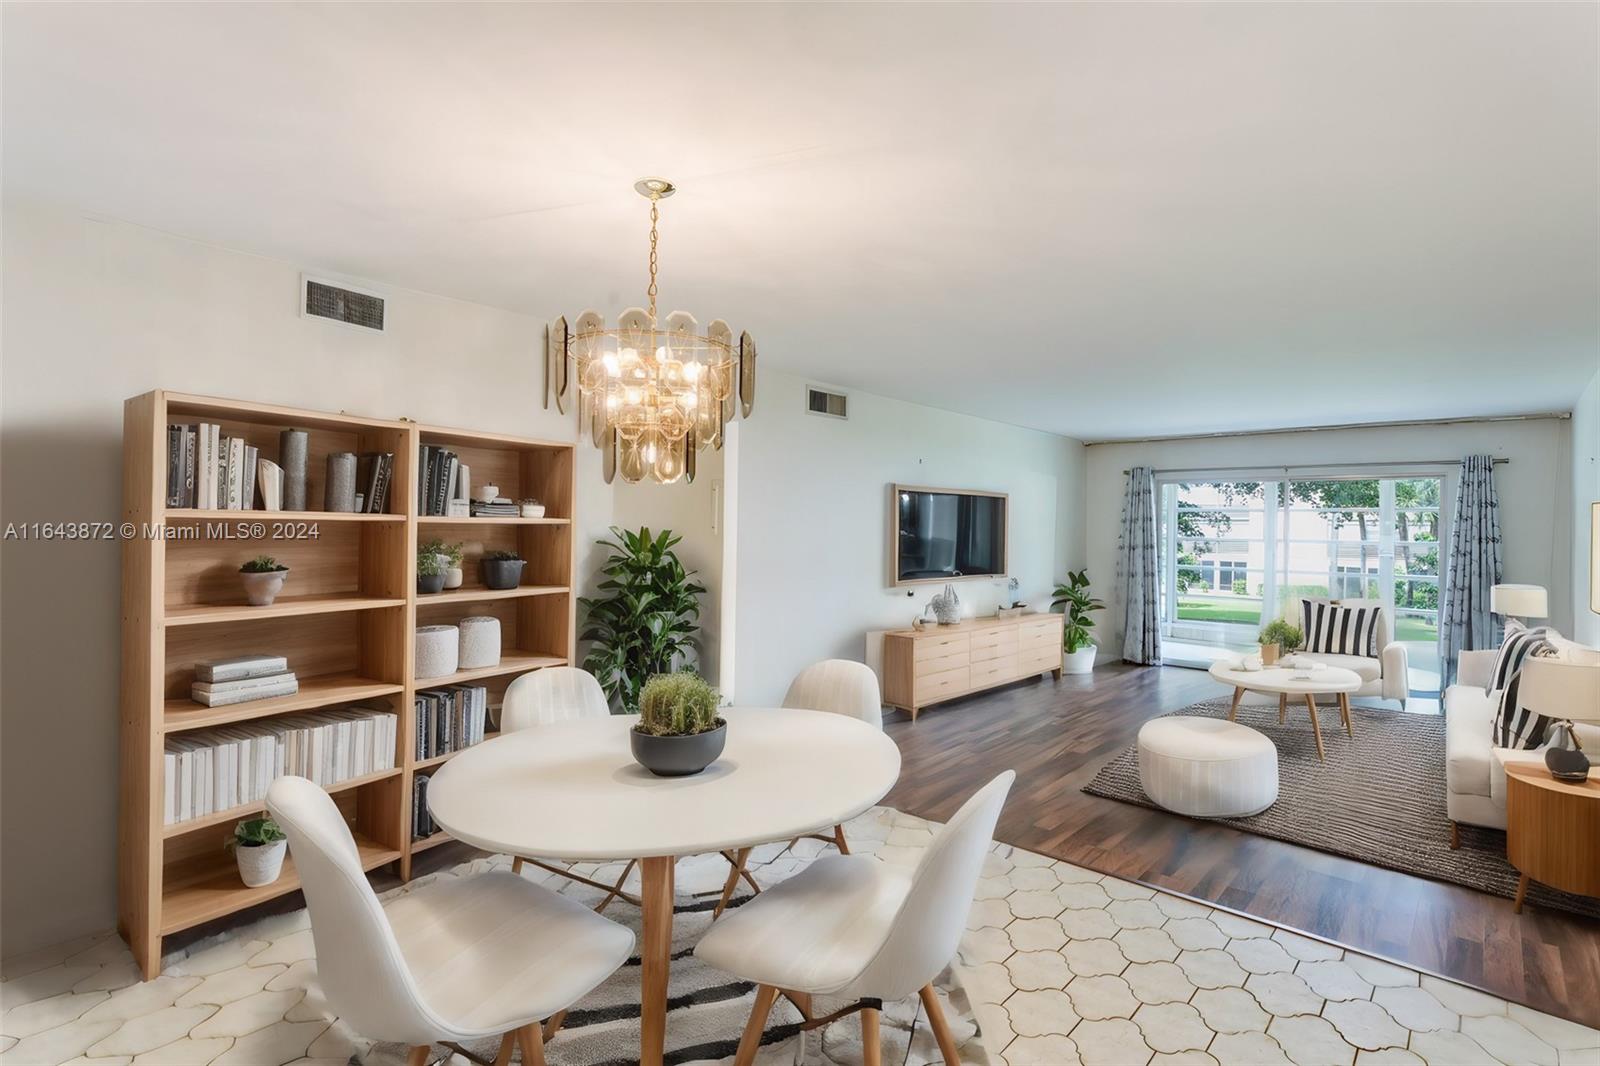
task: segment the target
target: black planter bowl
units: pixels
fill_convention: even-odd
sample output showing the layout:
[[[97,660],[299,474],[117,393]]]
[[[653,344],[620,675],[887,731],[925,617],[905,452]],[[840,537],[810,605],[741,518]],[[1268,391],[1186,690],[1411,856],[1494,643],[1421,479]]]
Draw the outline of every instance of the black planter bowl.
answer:
[[[418,592],[424,594],[434,594],[443,590],[447,575],[442,573],[434,575],[419,575],[417,579]]]
[[[689,776],[700,773],[718,759],[723,751],[726,739],[726,722],[709,731],[685,736],[658,736],[639,732],[636,728],[630,731],[631,750],[636,761],[656,776],[669,777]]]
[[[482,559],[480,563],[481,577],[486,588],[493,590],[506,590],[518,587],[525,564],[525,560],[496,560]]]

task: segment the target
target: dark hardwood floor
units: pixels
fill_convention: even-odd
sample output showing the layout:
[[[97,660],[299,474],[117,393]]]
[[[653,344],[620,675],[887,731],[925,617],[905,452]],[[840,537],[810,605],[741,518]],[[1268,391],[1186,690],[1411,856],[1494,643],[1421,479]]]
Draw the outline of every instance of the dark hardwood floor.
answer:
[[[884,803],[919,816],[945,821],[979,785],[1008,767],[1019,776],[996,833],[999,840],[1072,863],[1205,901],[1463,982],[1532,1007],[1600,1027],[1600,923],[1531,907],[1516,915],[1509,900],[1372,866],[1218,825],[1083,794],[1080,790],[1105,762],[1134,741],[1139,726],[1151,717],[1221,693],[1205,672],[1178,668],[1135,668],[1119,664],[1098,668],[1093,675],[1025,683],[922,711],[915,724],[898,711],[887,716],[886,729],[903,751],[902,777]]]

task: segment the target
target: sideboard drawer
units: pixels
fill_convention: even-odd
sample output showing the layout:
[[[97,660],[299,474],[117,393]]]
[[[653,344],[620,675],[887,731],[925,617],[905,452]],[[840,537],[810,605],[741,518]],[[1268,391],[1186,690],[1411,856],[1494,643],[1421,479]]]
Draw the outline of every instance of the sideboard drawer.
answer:
[[[977,689],[999,685],[1015,679],[1019,676],[1019,661],[1017,653],[1013,651],[1007,655],[983,661],[974,661],[971,668],[971,687]]]
[[[1015,657],[1019,649],[1018,635],[1012,631],[1000,631],[993,640],[985,640],[981,644],[975,634],[970,657],[974,663],[1008,657]]]
[[[1019,655],[1020,675],[1025,676],[1059,669],[1062,664],[1062,654],[1060,648],[1045,648],[1041,649],[1023,650]]]
[[[970,637],[967,632],[945,634],[920,635],[913,639],[915,661],[919,663],[926,661],[946,658],[955,653],[965,656],[970,650]]]
[[[913,685],[914,700],[919,704],[934,702],[966,692],[970,687],[971,670],[965,665],[940,672],[917,677]]]
[[[1058,647],[1061,640],[1062,629],[1059,623],[1047,621],[1027,623],[1019,627],[1018,636],[1019,649],[1025,652],[1031,649]]]

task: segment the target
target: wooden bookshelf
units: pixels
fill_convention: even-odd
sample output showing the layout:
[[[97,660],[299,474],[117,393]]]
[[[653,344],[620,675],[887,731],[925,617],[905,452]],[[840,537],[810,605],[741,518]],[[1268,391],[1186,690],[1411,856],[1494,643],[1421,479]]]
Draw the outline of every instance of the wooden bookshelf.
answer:
[[[574,444],[161,391],[128,399],[124,414],[124,522],[182,532],[123,543],[122,742],[118,925],[147,979],[161,972],[161,938],[299,889],[291,859],[274,884],[251,890],[241,883],[233,856],[220,846],[227,825],[264,809],[256,803],[169,825],[163,823],[163,751],[170,734],[360,704],[388,706],[398,716],[395,767],[328,786],[356,839],[365,870],[393,864],[408,879],[412,854],[448,840],[444,834],[411,840],[413,780],[449,759],[415,760],[414,694],[421,689],[468,683],[487,685],[492,708],[516,675],[571,661],[574,650]],[[395,453],[387,514],[166,509],[166,425],[201,421],[219,423],[225,436],[243,436],[266,458],[277,459],[279,431],[294,427],[309,432],[307,502],[321,504],[326,455],[336,451]],[[473,468],[475,482],[495,481],[511,498],[536,497],[548,508],[543,519],[418,516],[417,469],[423,444],[448,446]],[[296,694],[214,709],[195,703],[187,696],[198,661],[248,653],[284,654],[300,683]],[[501,619],[503,652],[499,664],[420,681],[413,678],[415,627],[485,614]],[[461,589],[425,597],[416,592],[415,560],[418,542],[435,538],[464,544],[466,580]],[[269,607],[248,607],[236,572],[240,563],[258,554],[272,554],[291,569],[283,594]],[[478,579],[477,556],[495,549],[515,549],[527,560],[522,587],[510,590],[486,590]],[[293,524],[302,536],[274,537],[276,523]],[[265,525],[265,533],[240,532],[240,523]]]

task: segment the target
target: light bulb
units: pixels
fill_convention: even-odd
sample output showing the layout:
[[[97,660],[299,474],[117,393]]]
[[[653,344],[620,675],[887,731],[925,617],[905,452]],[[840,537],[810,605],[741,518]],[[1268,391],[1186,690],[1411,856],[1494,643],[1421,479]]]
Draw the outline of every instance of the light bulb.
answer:
[[[639,389],[635,388],[630,388],[625,391],[626,402],[631,405],[640,403],[641,393]]]
[[[698,379],[700,372],[700,363],[691,361],[684,364],[683,369],[684,376],[689,382],[693,383]]]
[[[607,410],[615,411],[619,404],[619,397],[613,393],[608,393],[606,400]]]
[[[685,394],[684,399],[684,404],[687,408],[694,409],[697,405],[697,394],[691,391]]]
[[[664,346],[658,346],[655,350],[655,358],[659,361],[665,360],[667,356],[667,348]]]
[[[657,455],[656,444],[652,443],[647,446],[645,453],[645,458],[647,462],[654,463]]]
[[[620,375],[620,363],[616,354],[608,352],[602,357],[602,361],[606,374],[611,377],[616,377]]]

